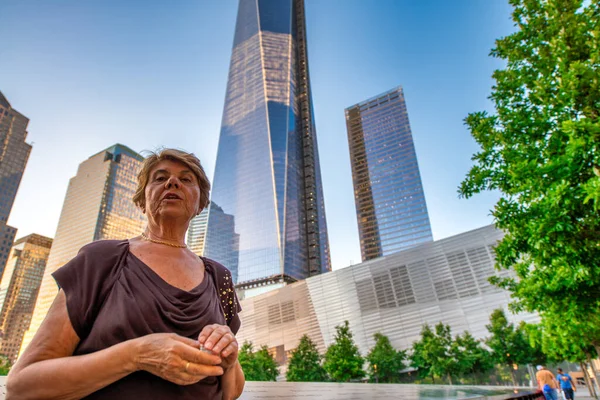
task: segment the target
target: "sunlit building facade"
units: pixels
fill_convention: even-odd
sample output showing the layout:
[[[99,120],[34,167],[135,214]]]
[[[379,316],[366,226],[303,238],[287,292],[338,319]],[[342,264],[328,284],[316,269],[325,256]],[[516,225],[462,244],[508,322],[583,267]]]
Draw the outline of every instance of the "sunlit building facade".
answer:
[[[387,336],[394,347],[401,350],[409,349],[414,341],[419,340],[423,324],[434,325],[441,322],[450,326],[454,336],[468,330],[477,340],[489,335],[486,325],[493,310],[503,308],[511,322],[524,321],[534,323],[539,321],[537,314],[525,313],[514,315],[507,310],[511,300],[511,293],[489,283],[488,278],[494,276],[514,276],[511,270],[496,271],[494,267],[495,262],[494,247],[503,236],[501,231],[490,225],[444,239],[415,246],[409,249],[307,279],[270,292],[242,300],[241,329],[236,335],[238,342],[250,341],[257,347],[266,345],[281,366],[287,364],[291,352],[296,348],[302,335],[307,334],[315,343],[321,355],[333,343],[337,327],[347,321],[360,352],[364,357],[375,344],[374,334],[379,332]]]
[[[58,291],[58,288],[51,274],[75,256],[81,247],[93,241],[105,239],[123,239],[139,235],[142,231],[146,222],[146,218],[139,208],[135,206],[132,200],[137,186],[137,175],[144,157],[125,146],[117,144],[94,155],[80,164],[76,176],[70,180],[54,240],[36,304],[30,328],[26,333],[21,351],[26,347],[39,327]]]
[[[405,101],[403,89],[399,87],[348,108],[345,112],[353,178],[356,208],[362,259],[364,261],[394,253],[425,242],[431,242],[433,238]]]
[[[239,291],[248,295],[331,270],[324,203],[309,75],[303,0],[240,0],[233,46],[211,199],[218,207],[217,215],[209,209],[205,249],[205,255],[223,263],[231,270]]]
[[[208,218],[209,207],[213,204],[211,202],[207,208],[206,208],[198,215],[191,220],[190,223],[187,234],[187,239],[186,243],[189,249],[201,257],[204,253],[204,248],[206,233]]]
[[[31,234],[14,242],[6,267],[5,272],[0,283],[0,355],[6,356],[12,364],[16,361],[24,335],[29,326],[48,258],[52,243],[52,239],[36,234]]]
[[[32,146],[26,142],[29,119],[14,109],[4,95],[0,91],[0,209],[0,277],[1,277],[12,245],[16,234],[17,229],[6,224],[8,220],[31,150]]]

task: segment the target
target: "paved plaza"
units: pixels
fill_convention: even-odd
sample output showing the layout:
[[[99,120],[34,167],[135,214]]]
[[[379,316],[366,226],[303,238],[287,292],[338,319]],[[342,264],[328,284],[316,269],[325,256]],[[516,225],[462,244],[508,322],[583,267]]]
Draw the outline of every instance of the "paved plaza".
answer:
[[[240,400],[273,400],[277,399],[290,400],[308,400],[312,399],[333,400],[387,400],[391,399],[412,400],[437,400],[441,399],[466,400],[501,400],[513,393],[505,387],[479,386],[416,385],[391,384],[333,383],[302,383],[280,382],[247,382]],[[593,400],[585,389],[580,389],[576,395],[576,400]],[[0,400],[4,400],[6,394],[5,377],[0,377]]]

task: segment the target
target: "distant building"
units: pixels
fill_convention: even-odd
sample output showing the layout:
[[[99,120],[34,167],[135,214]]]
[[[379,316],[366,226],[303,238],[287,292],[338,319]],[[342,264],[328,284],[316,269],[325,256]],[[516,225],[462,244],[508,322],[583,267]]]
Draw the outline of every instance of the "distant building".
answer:
[[[362,355],[366,355],[375,343],[373,336],[377,331],[387,336],[396,349],[407,349],[419,338],[423,324],[435,325],[440,322],[450,325],[453,334],[462,334],[466,329],[477,339],[486,337],[488,333],[485,327],[493,310],[499,308],[506,310],[511,299],[510,293],[489,283],[488,278],[495,275],[508,277],[513,271],[497,271],[494,267],[495,260],[493,247],[504,235],[492,225],[444,239],[420,245],[388,256],[375,259],[301,281],[276,290],[241,301],[241,328],[237,335],[238,342],[250,341],[257,346],[266,345],[281,365],[287,362],[290,352],[296,348],[302,335],[308,334],[322,354],[333,341],[337,326],[348,320],[356,343]],[[518,321],[537,322],[539,317],[528,313],[516,315],[506,313],[513,323]]]
[[[240,0],[239,4],[211,198],[221,209],[218,213],[209,212],[204,254],[225,264],[231,271],[238,289],[248,296],[331,270],[330,256],[308,63],[304,0]],[[235,260],[235,264],[227,264],[227,260]],[[218,226],[220,220],[226,226]],[[224,239],[227,232],[232,236]]]
[[[16,241],[12,248],[3,277],[0,283],[0,354],[8,357],[11,363],[15,362],[19,353],[24,334],[29,327],[32,315],[53,240],[37,234],[31,234]]]
[[[433,238],[412,135],[402,88],[399,87],[345,109],[353,179],[356,208],[362,257],[364,261],[391,254],[425,242],[431,242]]]
[[[206,233],[208,217],[209,208],[212,204],[211,202],[201,213],[192,219],[189,226],[187,234],[187,241],[186,241],[188,248],[196,254],[200,256],[204,256],[204,248]]]
[[[139,208],[135,206],[132,200],[137,186],[137,175],[143,160],[142,156],[123,145],[116,144],[92,156],[80,164],[76,176],[70,180],[55,236],[30,327],[24,338],[22,350],[28,345],[46,315],[53,300],[58,292],[58,288],[51,274],[75,256],[81,247],[93,241],[105,239],[123,239],[139,235],[142,231],[146,222],[146,218]]]
[[[211,200],[208,210],[209,217],[212,222],[212,229],[211,234],[214,238],[220,240],[214,240],[209,243],[205,243],[204,250],[205,254],[220,254],[223,256],[218,261],[229,268],[232,274],[234,281],[238,278],[238,271],[239,239],[240,235],[235,232],[235,220],[232,215],[224,213],[222,208]],[[268,281],[266,286],[260,286],[263,288],[269,288]],[[243,289],[240,294],[243,296],[244,292]]]
[[[26,142],[29,119],[12,108],[5,96],[0,91],[0,188],[0,242],[0,278],[5,267],[8,256],[16,234],[17,228],[6,225],[31,151],[32,146]]]

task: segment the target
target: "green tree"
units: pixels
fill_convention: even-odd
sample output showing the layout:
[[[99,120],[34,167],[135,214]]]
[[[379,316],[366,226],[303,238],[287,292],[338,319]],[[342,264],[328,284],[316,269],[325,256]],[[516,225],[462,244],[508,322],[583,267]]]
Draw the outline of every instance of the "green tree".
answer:
[[[477,382],[481,380],[481,375],[494,369],[494,363],[490,353],[482,346],[481,341],[476,340],[467,330],[461,335],[457,335],[453,344],[452,352],[457,361],[460,374],[470,374],[474,376]]]
[[[334,339],[334,343],[329,346],[325,354],[323,367],[334,382],[346,382],[363,378],[365,375],[363,368],[364,360],[353,340],[348,321],[344,321],[344,324],[336,326],[336,334]]]
[[[521,321],[518,328],[528,340],[529,346],[529,353],[526,362],[533,365],[547,365],[550,363],[555,363],[569,359],[567,357],[557,356],[559,354],[549,347],[544,347],[545,335],[543,327],[541,324],[529,324]]]
[[[513,385],[517,385],[516,379],[513,366],[529,362],[531,347],[526,336],[522,330],[515,328],[514,324],[509,323],[503,310],[501,309],[495,309],[490,317],[490,324],[485,326],[491,335],[486,339],[486,343],[492,351],[492,358],[495,363],[504,365],[509,368]]]
[[[11,364],[9,358],[3,355],[0,355],[0,376],[7,376],[11,368]]]
[[[452,385],[452,376],[457,376],[460,372],[460,363],[459,359],[460,355],[453,343],[450,327],[440,322],[435,327],[433,331],[426,323],[423,327],[421,333],[421,339],[413,344],[411,358],[411,365],[419,370],[420,377],[430,376],[435,382],[435,376],[448,378],[448,383]]]
[[[416,368],[420,378],[431,377],[435,384],[435,376],[433,373],[433,360],[434,356],[432,353],[432,345],[435,335],[428,324],[424,324],[421,331],[420,340],[413,343],[410,358],[412,367]]]
[[[376,343],[366,357],[369,365],[368,370],[369,378],[371,382],[395,383],[399,382],[400,371],[406,368],[404,362],[406,359],[406,352],[397,350],[392,346],[388,337],[380,333],[376,333],[374,336]]]
[[[512,306],[515,311],[525,310],[538,312],[545,325],[560,322],[563,348],[568,337],[578,337],[584,340],[583,347],[593,344],[600,353],[600,328],[598,318],[600,307],[600,217],[600,71],[600,2],[596,0],[511,0],[516,32],[497,41],[491,55],[505,61],[505,68],[494,72],[495,83],[490,98],[495,104],[495,113],[474,112],[464,120],[481,148],[473,157],[474,164],[459,189],[460,195],[468,198],[481,191],[496,190],[502,194],[492,213],[497,227],[506,233],[496,248],[497,267],[515,270],[517,277],[492,280],[496,284],[511,291],[516,301]]]
[[[277,363],[269,353],[267,346],[262,346],[259,351],[253,353],[253,346],[252,342],[244,342],[238,353],[238,359],[244,373],[247,381],[276,381],[279,372]]]
[[[327,374],[321,364],[321,357],[314,342],[306,334],[302,336],[297,347],[292,353],[286,375],[287,381],[296,382],[322,382],[327,381]]]

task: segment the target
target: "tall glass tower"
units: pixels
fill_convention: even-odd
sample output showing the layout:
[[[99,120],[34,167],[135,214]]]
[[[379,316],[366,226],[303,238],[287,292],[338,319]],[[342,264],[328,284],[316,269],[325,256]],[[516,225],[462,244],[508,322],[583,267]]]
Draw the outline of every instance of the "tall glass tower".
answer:
[[[0,217],[0,277],[1,277],[12,245],[16,234],[17,229],[8,225],[7,222],[32,148],[30,144],[26,143],[28,119],[13,108],[0,91]]]
[[[424,242],[433,241],[429,218],[403,92],[403,88],[399,87],[350,107],[345,110],[352,171],[362,259],[364,261],[394,253]]]
[[[246,295],[331,270],[324,204],[308,67],[304,5],[303,0],[240,0],[235,33],[211,200],[217,212],[209,210],[208,225],[204,254],[224,263],[231,271],[239,289],[245,290]]]
[[[29,329],[24,336],[21,352],[26,348],[44,319],[58,291],[58,288],[51,274],[76,256],[80,248],[93,241],[107,239],[124,239],[141,234],[147,218],[132,201],[137,185],[137,175],[143,161],[143,157],[127,147],[120,144],[116,144],[92,156],[80,164],[76,176],[70,180],[53,242]]]

